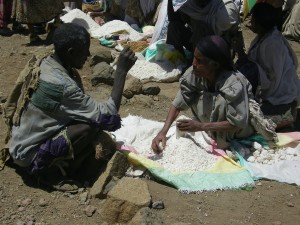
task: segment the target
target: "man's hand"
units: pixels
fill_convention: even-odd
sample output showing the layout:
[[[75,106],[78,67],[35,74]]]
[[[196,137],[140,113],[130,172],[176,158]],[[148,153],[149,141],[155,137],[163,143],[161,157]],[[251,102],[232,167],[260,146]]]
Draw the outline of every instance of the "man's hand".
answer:
[[[166,135],[161,132],[152,140],[152,144],[151,147],[154,153],[159,154],[163,151],[166,145]]]
[[[176,123],[176,125],[180,131],[186,131],[193,132],[202,131],[201,127],[201,123],[199,121],[193,120],[187,119],[189,120],[183,119],[182,120],[178,120]]]
[[[135,63],[137,59],[134,52],[127,46],[122,50],[122,51],[119,56],[117,64],[117,70],[127,73],[132,67]]]
[[[122,94],[124,88],[125,80],[126,76],[128,72],[136,62],[137,58],[132,50],[131,51],[127,45],[122,51],[119,56],[117,64],[117,68],[114,74],[115,76],[114,83],[112,91],[111,96],[116,105],[116,109],[119,110],[121,102]]]

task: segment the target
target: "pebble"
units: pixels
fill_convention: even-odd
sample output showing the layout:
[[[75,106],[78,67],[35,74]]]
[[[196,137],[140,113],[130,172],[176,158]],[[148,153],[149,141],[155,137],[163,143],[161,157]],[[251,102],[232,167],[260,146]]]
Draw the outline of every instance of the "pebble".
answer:
[[[26,209],[23,207],[19,207],[18,210],[20,212],[24,211]]]
[[[80,204],[84,204],[86,202],[88,195],[88,194],[89,193],[85,192],[81,194],[80,194],[79,198],[80,200]]]
[[[44,207],[48,205],[48,202],[43,198],[41,198],[38,203],[39,206]]]
[[[24,199],[21,203],[23,206],[27,206],[31,204],[32,203],[32,199],[28,198]]]
[[[156,201],[152,203],[152,208],[155,209],[164,209],[165,208],[164,203],[163,201]]]
[[[294,203],[290,202],[287,202],[287,206],[290,207],[294,207],[295,206]]]
[[[153,96],[153,100],[155,101],[159,101],[159,97],[157,96]]]
[[[92,217],[93,215],[96,211],[96,207],[89,205],[84,209],[84,213],[89,217]]]
[[[26,223],[20,220],[19,219],[16,223],[16,225],[26,225]]]

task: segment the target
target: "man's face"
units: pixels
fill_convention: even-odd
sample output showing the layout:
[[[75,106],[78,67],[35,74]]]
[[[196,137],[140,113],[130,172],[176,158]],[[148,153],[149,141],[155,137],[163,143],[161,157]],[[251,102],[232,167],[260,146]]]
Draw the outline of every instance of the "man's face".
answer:
[[[83,66],[85,62],[90,54],[89,47],[90,49],[90,40],[88,40],[87,44],[86,44],[83,46],[77,46],[73,48],[72,49],[69,55],[70,59],[69,57],[70,66],[77,69],[81,69]]]

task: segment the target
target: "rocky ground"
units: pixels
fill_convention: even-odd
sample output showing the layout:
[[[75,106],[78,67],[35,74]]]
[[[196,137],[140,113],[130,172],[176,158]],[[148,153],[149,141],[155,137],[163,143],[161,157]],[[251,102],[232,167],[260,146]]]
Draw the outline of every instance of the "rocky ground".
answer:
[[[300,187],[271,181],[257,181],[256,186],[253,190],[228,190],[195,194],[183,194],[178,192],[173,188],[155,181],[143,178],[143,190],[151,196],[151,201],[158,204],[162,201],[165,209],[144,208],[140,214],[148,217],[148,223],[144,217],[144,224],[179,224],[184,225],[193,224],[227,225],[231,224],[252,225],[294,225],[300,223]],[[103,210],[107,209],[107,205],[104,200],[96,198],[88,199],[88,189],[81,189],[78,193],[68,194],[41,188],[34,180],[17,169],[10,163],[0,174],[0,224],[108,224],[112,222],[105,222],[103,218]],[[38,47],[26,46],[29,39],[25,36],[16,34],[11,37],[0,37],[0,95],[2,103],[11,89],[19,73],[30,58],[32,54],[49,47],[42,46]],[[140,115],[146,118],[164,121],[170,104],[177,91],[178,82],[173,83],[147,83],[151,86],[159,86],[161,92],[156,96],[151,96],[140,94],[135,96],[129,100],[122,99],[121,113],[122,118],[130,114]],[[106,84],[91,85],[92,73],[89,60],[80,72],[87,92],[98,99],[106,99],[110,94],[111,86]],[[97,40],[93,39],[91,47],[92,55],[106,50],[100,46]],[[0,147],[3,148],[5,131],[3,120],[0,120]],[[248,30],[244,30],[247,47],[254,35]],[[300,57],[300,43],[290,42],[299,59]],[[142,195],[138,191],[134,193],[124,187],[124,193],[131,193],[129,200]],[[130,224],[141,224],[136,221]]]

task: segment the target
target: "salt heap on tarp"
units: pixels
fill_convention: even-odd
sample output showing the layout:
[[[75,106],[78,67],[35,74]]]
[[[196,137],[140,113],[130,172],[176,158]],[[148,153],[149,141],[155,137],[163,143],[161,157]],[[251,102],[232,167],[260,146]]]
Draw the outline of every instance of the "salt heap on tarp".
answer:
[[[118,20],[114,20],[109,22],[108,22],[103,25],[96,30],[91,32],[92,36],[98,38],[108,35],[116,33],[119,34],[124,34],[124,33],[128,34],[128,39],[132,41],[139,41],[143,39],[144,38],[143,34],[140,33],[135,30],[126,22]]]
[[[132,41],[139,41],[143,39],[144,38],[143,34],[140,33],[136,31],[128,25],[128,23],[118,20],[114,20],[106,23],[102,26],[101,26],[95,22],[92,18],[82,11],[78,9],[73,9],[63,16],[61,18],[62,21],[66,23],[75,23],[84,27],[91,35],[91,37],[96,38],[100,38],[113,33],[117,33],[119,34],[124,33],[128,34],[128,39]]]
[[[61,17],[61,20],[65,23],[74,23],[79,25],[85,28],[91,34],[100,28],[99,24],[96,23],[92,18],[82,11],[78,9],[73,9],[66,14]]]
[[[135,77],[141,80],[147,80],[159,82],[172,82],[177,81],[179,77],[182,72],[182,67],[175,67],[172,63],[167,61],[159,62],[151,62],[144,60],[137,60],[134,66],[130,69],[128,73],[134,77]]]
[[[195,171],[200,171],[209,169],[214,165],[218,159],[214,154],[209,153],[210,149],[206,139],[211,139],[203,132],[196,132],[193,137],[189,134],[179,139],[176,138],[176,126],[174,122],[167,135],[167,146],[161,155],[155,155],[151,149],[152,140],[157,134],[163,126],[163,123],[146,119],[141,117],[131,115],[122,119],[122,127],[118,130],[114,132],[117,141],[133,147],[138,153],[147,157],[159,163],[161,166],[170,171],[177,172],[182,172],[186,171],[190,172]]]

